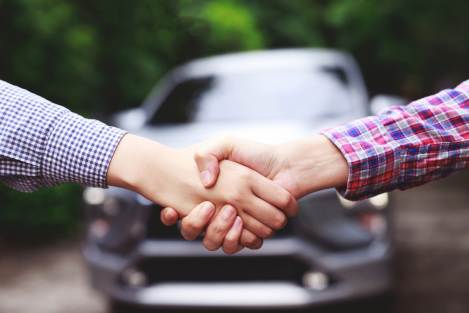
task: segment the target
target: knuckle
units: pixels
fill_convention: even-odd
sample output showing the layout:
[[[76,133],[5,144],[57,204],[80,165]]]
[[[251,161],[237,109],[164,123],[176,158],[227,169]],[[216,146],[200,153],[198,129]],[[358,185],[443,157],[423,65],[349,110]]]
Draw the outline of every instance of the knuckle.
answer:
[[[241,246],[250,248],[257,245],[257,241],[262,240],[249,231],[245,230],[241,233],[240,242]]]
[[[291,199],[292,201],[290,194],[289,194],[286,192],[284,193],[279,194],[279,203],[282,207],[283,208],[289,207],[291,203]]]
[[[225,242],[223,246],[223,250],[225,253],[230,255],[235,253],[236,252],[237,244],[235,242],[231,242],[227,241],[228,242]]]
[[[235,249],[231,248],[223,248],[224,253],[228,255],[232,255],[236,252]]]
[[[257,245],[255,244],[257,243],[259,239],[254,237],[250,238],[248,238],[246,244],[249,246]]]
[[[287,223],[287,219],[285,215],[281,213],[275,215],[273,223],[273,227],[278,230],[278,229],[282,229],[286,224]]]
[[[263,238],[267,238],[271,237],[274,233],[274,232],[271,228],[265,227],[263,227],[261,237]]]
[[[251,242],[247,245],[245,246],[248,247],[250,249],[255,250],[260,249],[258,248],[262,247],[263,242],[262,239],[255,238],[255,240]]]
[[[203,244],[206,249],[210,251],[214,251],[218,249],[219,247],[215,242],[208,237],[205,237],[203,241]]]
[[[185,239],[192,240],[196,237],[198,233],[198,228],[190,221],[186,220],[183,219],[182,223],[181,221],[181,232]]]
[[[226,230],[226,226],[223,224],[215,223],[211,225],[211,227],[210,232],[217,236],[219,236],[223,234]]]

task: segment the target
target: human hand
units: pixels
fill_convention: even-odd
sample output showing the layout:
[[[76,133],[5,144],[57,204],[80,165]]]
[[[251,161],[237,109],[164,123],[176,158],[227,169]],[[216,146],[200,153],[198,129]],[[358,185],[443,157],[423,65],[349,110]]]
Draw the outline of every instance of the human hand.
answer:
[[[230,160],[248,167],[279,184],[291,193],[296,199],[314,191],[332,187],[340,187],[346,184],[348,173],[348,164],[341,153],[325,136],[316,135],[309,138],[276,145],[269,145],[231,137],[220,139],[206,145],[202,145],[195,155],[195,160],[199,170],[202,183],[207,187],[211,187],[215,183],[220,172],[219,162],[223,160]]]
[[[261,175],[238,164],[229,161],[221,162],[220,166],[222,173],[213,188],[207,189],[203,187],[199,180],[196,166],[193,160],[193,153],[190,149],[182,150],[172,149],[143,138],[127,134],[117,148],[109,168],[108,178],[109,184],[134,190],[149,199],[164,206],[176,207],[178,216],[184,217],[198,204],[209,199],[218,209],[227,203],[237,208],[237,213],[242,219],[245,228],[261,238],[268,238],[274,230],[283,227],[286,221],[285,215],[277,208],[281,208],[288,212],[296,209],[296,202],[287,191]]]
[[[234,213],[227,218],[222,218],[221,214],[215,215],[215,206],[209,202],[203,202],[196,207],[185,217],[181,220],[181,234],[185,240],[195,240],[199,235],[205,231],[206,235],[204,237],[203,244],[208,250],[212,250],[222,244],[223,250],[226,254],[233,254],[239,251],[245,246],[254,249],[259,248],[262,244],[262,240],[251,233],[245,238],[246,242],[242,241],[241,236],[246,230],[243,231],[243,223],[241,218]],[[169,226],[175,224],[179,219],[175,210],[171,210],[161,211],[161,219],[165,225]]]
[[[204,185],[210,188],[215,182],[220,172],[219,161],[225,159],[231,160],[247,166],[273,180],[286,189],[297,198],[314,191],[330,187],[340,187],[346,183],[348,170],[348,166],[343,156],[329,140],[323,136],[319,135],[302,140],[278,145],[269,145],[233,138],[227,138],[210,143],[200,148],[195,157]],[[170,219],[174,214],[171,208],[165,208],[162,212],[162,220],[168,223],[175,223],[176,219]],[[180,231],[185,231],[184,226],[192,223],[184,223]],[[223,242],[223,250],[230,250],[230,247],[226,248]],[[203,229],[202,225],[198,225],[198,229]],[[206,234],[205,240],[211,235]],[[290,215],[296,213],[290,211]]]
[[[181,218],[181,235],[187,240],[193,240],[204,233],[203,244],[207,250],[212,251],[222,247],[224,252],[228,254],[232,254],[237,252],[246,247],[250,249],[258,249],[262,247],[264,240],[241,226],[237,227],[233,224],[237,219],[241,219],[235,215],[231,216],[227,219],[220,218],[220,214],[215,214],[212,212],[204,214],[203,204],[200,204],[190,212],[188,216]],[[161,211],[160,216],[162,223],[168,226],[176,224],[180,219],[176,210],[167,206]],[[227,236],[228,232],[230,232],[230,236]]]

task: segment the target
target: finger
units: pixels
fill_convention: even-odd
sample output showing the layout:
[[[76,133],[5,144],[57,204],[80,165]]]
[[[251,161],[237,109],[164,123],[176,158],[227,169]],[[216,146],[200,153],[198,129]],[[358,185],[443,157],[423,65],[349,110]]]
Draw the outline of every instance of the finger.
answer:
[[[195,153],[194,158],[196,163],[199,170],[200,176],[202,183],[205,187],[209,187],[213,186],[216,182],[220,171],[219,166],[219,162],[225,159],[229,159],[232,152],[233,146],[233,140],[229,138],[225,138],[223,139],[214,141],[213,143],[206,145]]]
[[[224,240],[223,243],[223,251],[227,254],[233,254],[241,250],[243,248],[242,247],[239,243],[239,242],[243,228],[243,224],[242,219],[238,216],[237,216],[233,225],[226,235]]]
[[[219,162],[217,158],[211,154],[204,154],[197,152],[194,156],[195,161],[199,170],[200,179],[202,183],[205,187],[209,187],[213,186],[218,178],[219,172],[220,171],[219,166]]]
[[[168,207],[167,207],[160,211],[160,217],[161,221],[164,225],[169,226],[176,224],[179,219],[179,215],[178,215],[177,211],[172,208]]]
[[[236,210],[233,206],[229,205],[225,205],[222,209],[212,220],[208,226],[206,232],[203,243],[207,250],[213,251],[220,248],[226,235],[232,226],[235,220],[236,216]]]
[[[284,213],[275,207],[263,200],[259,198],[254,198],[249,205],[245,210],[250,215],[265,225],[273,229],[278,230],[284,227],[287,221],[287,219]]]
[[[252,191],[260,198],[274,206],[280,209],[284,212],[289,216],[295,216],[298,212],[298,204],[295,198],[287,191],[278,185],[267,178],[263,176],[259,175],[255,175],[253,179],[252,186]]]
[[[181,226],[181,234],[185,240],[193,240],[197,238],[203,231],[206,227],[213,215],[215,211],[214,205],[210,202],[203,202],[191,211],[187,216],[182,219]]]
[[[274,231],[269,227],[265,225],[256,219],[246,212],[239,214],[243,221],[244,227],[246,229],[253,233],[255,235],[263,239],[267,238],[273,235]]]
[[[251,232],[249,230],[243,229],[240,240],[241,246],[243,246],[253,250],[261,248],[263,243],[263,240],[255,235]]]

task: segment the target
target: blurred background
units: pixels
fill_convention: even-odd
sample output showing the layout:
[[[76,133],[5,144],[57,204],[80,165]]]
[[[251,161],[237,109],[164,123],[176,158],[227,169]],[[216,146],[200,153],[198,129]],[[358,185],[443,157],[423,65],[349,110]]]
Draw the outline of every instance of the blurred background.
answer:
[[[176,0],[105,1],[25,0],[0,0],[0,78],[28,89],[85,116],[105,119],[112,113],[139,105],[154,85],[168,70],[191,59],[229,52],[292,47],[329,47],[349,52],[358,60],[370,94],[390,93],[413,99],[433,93],[440,89],[453,86],[467,78],[469,49],[467,18],[469,2],[465,0],[442,1],[434,0],[388,0],[384,1],[310,0],[208,0],[204,1]],[[65,185],[25,195],[0,186],[0,312],[105,312],[105,302],[87,284],[86,272],[80,258],[79,241],[83,217],[80,186]],[[467,185],[467,172],[414,190],[394,193],[399,209],[393,212],[396,223],[396,273],[397,287],[396,312],[466,312],[469,305],[466,281],[469,277],[469,195]],[[40,304],[34,304],[34,299],[42,299]]]

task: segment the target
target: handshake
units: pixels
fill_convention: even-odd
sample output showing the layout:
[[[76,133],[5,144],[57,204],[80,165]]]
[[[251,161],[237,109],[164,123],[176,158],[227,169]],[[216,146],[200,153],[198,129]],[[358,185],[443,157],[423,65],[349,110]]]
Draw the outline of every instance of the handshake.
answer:
[[[226,138],[196,145],[183,149],[174,149],[144,138],[129,134],[122,139],[117,148],[108,170],[108,184],[130,189],[165,207],[161,213],[161,219],[164,224],[171,225],[181,219],[181,233],[185,239],[192,240],[204,233],[203,245],[209,250],[215,250],[222,247],[225,253],[233,254],[245,247],[256,249],[262,246],[263,240],[273,235],[275,231],[284,227],[287,222],[287,217],[294,216],[298,211],[297,200],[306,194],[326,188],[343,186],[347,183],[348,165],[342,154],[326,137],[319,135],[292,142],[276,145],[269,145],[233,138]]]

